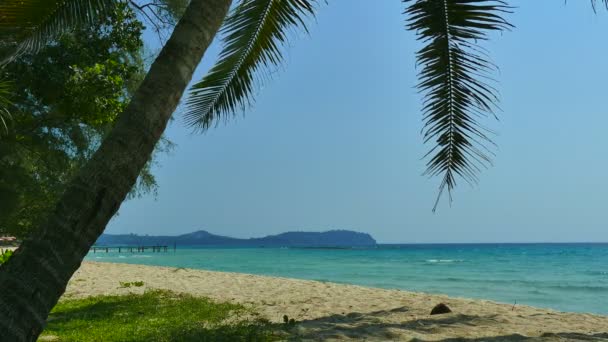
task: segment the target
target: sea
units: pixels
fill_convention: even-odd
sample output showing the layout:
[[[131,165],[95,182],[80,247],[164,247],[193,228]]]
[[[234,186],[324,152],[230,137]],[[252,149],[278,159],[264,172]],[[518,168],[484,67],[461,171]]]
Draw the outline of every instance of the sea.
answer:
[[[190,268],[208,270],[245,273],[351,284],[390,289],[397,289],[470,298],[486,299],[504,303],[529,305],[563,311],[580,312],[608,315],[608,243],[569,243],[565,244],[419,244],[379,245],[373,248],[250,248],[178,247],[174,252],[171,247],[169,252],[121,253],[89,253],[86,260]]]

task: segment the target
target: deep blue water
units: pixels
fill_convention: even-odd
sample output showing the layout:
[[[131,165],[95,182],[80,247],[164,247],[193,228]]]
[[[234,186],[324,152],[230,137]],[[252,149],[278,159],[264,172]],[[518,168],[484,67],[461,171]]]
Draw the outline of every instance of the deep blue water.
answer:
[[[568,311],[608,314],[608,244],[453,244],[431,245],[384,245],[371,249],[313,249],[279,248],[178,248],[176,252],[160,253],[89,253],[87,260],[181,267],[287,277],[345,283],[384,288],[439,293],[455,296],[488,299],[508,303],[517,303]]]

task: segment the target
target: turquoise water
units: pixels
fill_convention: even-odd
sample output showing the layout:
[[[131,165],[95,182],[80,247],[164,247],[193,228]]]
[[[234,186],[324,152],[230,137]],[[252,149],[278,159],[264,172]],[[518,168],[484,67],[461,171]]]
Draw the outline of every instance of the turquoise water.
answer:
[[[608,244],[470,244],[466,245],[383,245],[373,249],[314,249],[256,248],[178,248],[176,252],[160,253],[99,253],[87,255],[87,260],[181,267],[287,277],[353,284],[392,289],[400,289],[465,297],[488,299],[501,302],[524,304],[567,311],[608,314]]]

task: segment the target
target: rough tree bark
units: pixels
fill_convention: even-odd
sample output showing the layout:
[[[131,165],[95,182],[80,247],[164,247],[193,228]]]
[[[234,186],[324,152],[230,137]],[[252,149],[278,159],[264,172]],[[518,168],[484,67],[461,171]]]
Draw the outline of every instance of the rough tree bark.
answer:
[[[156,145],[204,53],[216,34],[231,4],[231,0],[192,0],[189,6],[128,106],[118,119],[113,129],[92,158],[71,183],[55,209],[37,235],[25,241],[7,263],[0,267],[0,341],[35,341],[43,329],[49,313],[63,293],[70,278],[79,267],[88,250],[102,233],[107,223],[116,212],[132,187]]]

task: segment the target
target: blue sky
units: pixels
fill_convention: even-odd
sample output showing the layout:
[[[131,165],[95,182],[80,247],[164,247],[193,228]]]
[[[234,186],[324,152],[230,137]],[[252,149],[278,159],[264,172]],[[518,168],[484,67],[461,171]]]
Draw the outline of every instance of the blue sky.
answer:
[[[608,241],[607,207],[608,119],[606,101],[608,12],[593,13],[589,1],[525,0],[509,1],[516,9],[508,18],[516,27],[513,31],[495,35],[485,46],[500,69],[498,76],[501,101],[500,121],[488,120],[487,124],[498,132],[496,165],[481,174],[479,186],[471,187],[462,181],[456,190],[451,208],[444,199],[435,215],[431,212],[440,180],[421,176],[426,164],[421,158],[429,147],[421,144],[421,98],[414,87],[416,80],[415,52],[420,46],[413,33],[404,29],[403,5],[397,0],[346,0],[320,6],[316,20],[310,23],[311,34],[292,39],[285,64],[258,94],[254,108],[200,136],[184,126],[179,109],[166,134],[178,146],[171,154],[161,156],[154,171],[160,186],[158,197],[148,196],[126,202],[108,226],[107,233],[178,234],[203,229],[219,234],[240,237],[259,236],[293,230],[349,229],[371,233],[379,242],[511,242],[534,241]],[[201,78],[214,61],[219,47],[214,43],[194,77]],[[154,36],[148,35],[153,46]]]

